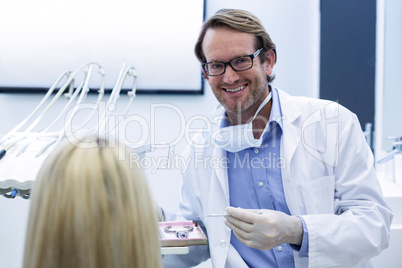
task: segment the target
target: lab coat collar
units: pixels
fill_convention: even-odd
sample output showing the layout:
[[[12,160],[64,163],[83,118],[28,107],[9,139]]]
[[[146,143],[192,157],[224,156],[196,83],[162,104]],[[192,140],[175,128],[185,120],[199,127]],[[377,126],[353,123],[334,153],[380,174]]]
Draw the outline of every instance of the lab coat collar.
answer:
[[[301,129],[297,124],[297,120],[301,114],[300,109],[298,104],[293,101],[294,98],[288,94],[278,89],[279,97],[282,111],[283,133],[282,137],[283,143],[281,147],[284,154],[281,154],[287,159],[285,159],[289,164],[292,159],[296,149],[301,139]]]
[[[284,120],[291,124],[299,117],[300,117],[301,113],[300,108],[298,104],[292,96],[285,92],[279,89],[277,89],[278,95],[279,93],[279,98],[282,112],[282,116]]]

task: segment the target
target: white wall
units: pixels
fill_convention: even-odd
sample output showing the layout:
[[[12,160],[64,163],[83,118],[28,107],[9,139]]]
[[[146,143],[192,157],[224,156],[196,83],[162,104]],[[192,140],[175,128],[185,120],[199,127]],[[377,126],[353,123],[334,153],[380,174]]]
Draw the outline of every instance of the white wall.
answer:
[[[260,17],[277,46],[278,60],[274,70],[276,77],[274,85],[292,94],[314,97],[318,97],[319,73],[319,0],[310,1],[288,0],[284,1],[270,0],[252,0],[248,1],[232,0],[217,0],[215,1],[207,1],[207,16],[211,15],[220,8],[236,8],[247,9]],[[165,103],[174,105],[178,110],[171,108],[160,108],[156,110],[155,127],[158,142],[171,142],[179,136],[179,128],[187,122],[181,122],[178,111],[182,111],[187,121],[191,116],[208,113],[218,104],[207,85],[203,96],[176,96],[158,95],[150,96],[138,95],[131,109],[129,114],[137,114],[149,120],[151,112],[150,104]],[[20,198],[10,200],[0,197],[0,267],[20,267],[29,202]],[[7,133],[11,128],[25,117],[39,102],[42,97],[38,95],[0,94],[0,135]],[[178,207],[178,199],[180,178],[180,172],[174,168],[169,170],[158,170],[155,174],[151,169],[147,171],[150,185],[158,202],[166,209],[175,211]],[[136,128],[135,124],[131,124],[127,126],[127,134],[135,136]],[[177,152],[183,149],[186,140],[182,139],[176,147]],[[210,262],[203,265],[210,268]],[[92,95],[89,99],[95,99]]]
[[[277,87],[291,94],[315,97],[319,97],[319,32],[320,28],[319,13],[319,0],[309,1],[285,0],[286,1],[268,0],[256,0],[246,1],[236,0],[230,1],[226,1],[208,1],[207,6],[207,14],[211,15],[221,8],[237,8],[249,10],[261,19],[267,31],[270,35],[277,48],[278,61],[274,69],[276,76],[273,84]]]

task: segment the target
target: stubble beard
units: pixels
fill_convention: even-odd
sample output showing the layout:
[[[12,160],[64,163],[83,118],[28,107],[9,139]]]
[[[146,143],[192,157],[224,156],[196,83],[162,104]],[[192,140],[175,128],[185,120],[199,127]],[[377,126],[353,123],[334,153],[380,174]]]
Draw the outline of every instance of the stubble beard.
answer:
[[[253,107],[256,111],[258,107],[256,107],[257,103],[261,103],[265,90],[268,86],[268,82],[264,83],[264,81],[260,78],[256,78],[253,83],[248,83],[250,87],[250,85],[254,85],[254,87],[251,91],[251,95],[247,96],[246,101],[238,101],[229,105],[222,96],[218,97],[218,100],[222,105],[225,109],[226,113],[234,115],[238,118],[236,121],[241,122],[243,121],[241,117],[246,114]],[[248,120],[252,118],[244,118]],[[256,112],[252,110],[253,114]]]

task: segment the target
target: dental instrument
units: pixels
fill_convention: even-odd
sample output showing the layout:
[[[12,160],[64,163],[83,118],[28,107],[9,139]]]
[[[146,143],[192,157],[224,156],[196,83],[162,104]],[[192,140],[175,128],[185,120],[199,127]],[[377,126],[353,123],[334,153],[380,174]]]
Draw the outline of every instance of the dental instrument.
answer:
[[[229,215],[228,213],[223,213],[225,214],[208,214],[200,215],[196,216],[199,218],[208,217],[223,217]]]

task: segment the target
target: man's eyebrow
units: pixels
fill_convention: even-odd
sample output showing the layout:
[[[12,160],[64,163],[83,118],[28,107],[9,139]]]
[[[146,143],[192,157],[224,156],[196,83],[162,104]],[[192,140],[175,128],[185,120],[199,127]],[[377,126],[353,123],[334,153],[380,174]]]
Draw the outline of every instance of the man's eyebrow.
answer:
[[[243,53],[237,56],[232,57],[228,60],[208,60],[205,62],[228,62],[234,59],[245,56],[249,56],[251,54]]]

